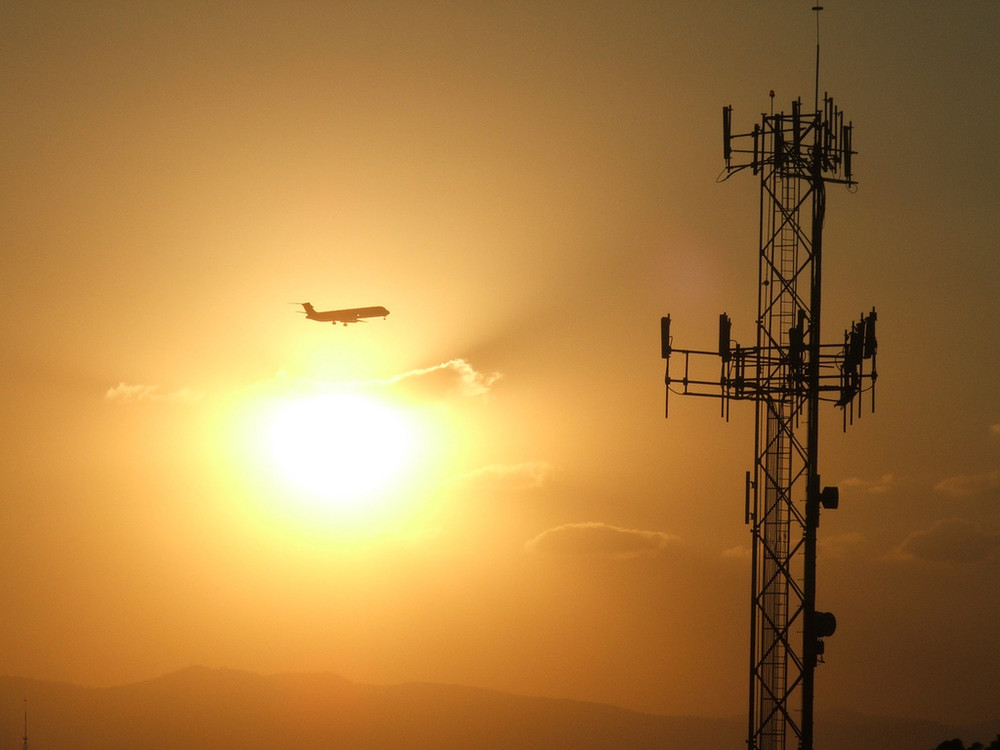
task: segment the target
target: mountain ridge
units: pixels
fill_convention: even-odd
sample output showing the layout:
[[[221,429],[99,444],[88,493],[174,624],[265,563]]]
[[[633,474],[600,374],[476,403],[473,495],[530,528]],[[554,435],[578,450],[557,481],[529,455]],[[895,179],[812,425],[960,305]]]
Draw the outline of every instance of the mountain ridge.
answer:
[[[648,714],[616,706],[571,699],[516,695],[482,687],[420,682],[379,685],[356,683],[334,673],[292,673],[265,675],[238,670],[194,666],[126,685],[96,688],[20,677],[0,677],[0,746],[20,740],[23,729],[22,701],[27,696],[32,747],[113,750],[120,748],[168,749],[184,746],[193,750],[251,750],[294,746],[301,750],[318,750],[333,747],[361,750],[408,750],[415,748],[505,750],[606,749],[623,747],[698,750],[745,747],[746,718],[708,718]],[[956,727],[928,721],[874,717],[853,712],[833,712],[817,718],[816,747],[850,747],[855,750],[932,750],[942,741],[959,735],[971,741],[988,737],[990,727]]]

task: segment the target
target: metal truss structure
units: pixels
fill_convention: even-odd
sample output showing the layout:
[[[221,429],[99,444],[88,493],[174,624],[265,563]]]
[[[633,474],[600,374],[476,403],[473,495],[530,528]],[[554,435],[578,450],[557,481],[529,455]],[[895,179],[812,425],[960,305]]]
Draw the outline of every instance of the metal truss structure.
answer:
[[[870,392],[873,411],[876,370],[875,310],[863,315],[845,331],[843,343],[821,344],[822,239],[827,183],[855,184],[852,175],[852,126],[828,96],[811,111],[803,111],[801,100],[792,102],[791,113],[774,113],[772,108],[749,133],[733,134],[730,107],[723,108],[724,178],[747,168],[760,179],[760,215],[758,301],[755,344],[744,347],[732,339],[730,317],[720,314],[718,350],[704,351],[673,348],[669,315],[661,320],[662,355],[665,360],[667,392],[720,399],[725,418],[734,399],[755,402],[754,469],[746,474],[745,522],[752,528],[752,564],[748,749],[755,750],[813,749],[813,671],[824,655],[824,641],[837,627],[833,614],[816,610],[816,535],[821,508],[837,508],[837,487],[821,488],[818,467],[820,402],[831,401],[844,411],[844,427],[861,413],[861,394]]]

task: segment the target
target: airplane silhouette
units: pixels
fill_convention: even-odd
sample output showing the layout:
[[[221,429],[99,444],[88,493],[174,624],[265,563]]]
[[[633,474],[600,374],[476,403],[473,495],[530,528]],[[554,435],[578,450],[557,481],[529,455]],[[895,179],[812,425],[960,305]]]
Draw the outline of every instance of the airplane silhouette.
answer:
[[[346,326],[350,323],[365,322],[362,318],[379,317],[385,317],[390,313],[384,306],[377,306],[325,311],[316,311],[310,302],[296,303],[301,304],[308,319],[320,322],[341,323]]]

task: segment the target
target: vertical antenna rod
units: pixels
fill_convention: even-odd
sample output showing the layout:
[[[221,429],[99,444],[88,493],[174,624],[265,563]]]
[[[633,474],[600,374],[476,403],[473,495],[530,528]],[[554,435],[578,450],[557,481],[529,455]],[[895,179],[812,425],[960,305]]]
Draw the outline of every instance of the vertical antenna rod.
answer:
[[[819,109],[819,91],[820,69],[820,13],[824,7],[817,5],[812,7],[816,17],[816,47],[815,70],[814,107],[815,111]]]

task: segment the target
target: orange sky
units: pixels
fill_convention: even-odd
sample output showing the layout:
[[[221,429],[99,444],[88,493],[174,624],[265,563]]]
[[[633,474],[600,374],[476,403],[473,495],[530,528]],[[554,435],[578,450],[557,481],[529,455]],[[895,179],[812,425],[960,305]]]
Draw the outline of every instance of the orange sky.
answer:
[[[0,673],[101,685],[143,679],[195,663],[263,672],[332,671],[363,682],[438,681],[600,701],[666,714],[739,715],[746,709],[750,538],[743,521],[743,474],[752,464],[752,406],[737,404],[727,425],[713,402],[675,399],[665,422],[657,318],[671,312],[678,346],[711,347],[720,311],[733,317],[735,338],[751,340],[756,296],[758,185],[746,174],[720,185],[722,105],[749,129],[774,89],[778,108],[812,95],[815,25],[807,3],[480,3],[33,3],[0,9],[0,229],[4,314],[0,321],[3,521],[0,525]],[[838,411],[823,414],[822,481],[841,487],[841,508],[822,519],[818,603],[839,619],[817,679],[817,706],[952,721],[994,719],[1000,699],[1000,401],[998,88],[1000,9],[995,3],[869,3],[829,2],[822,16],[822,82],[855,124],[857,194],[830,190],[824,248],[824,327],[830,341],[873,304],[879,311],[879,408],[842,435]],[[350,392],[405,423],[408,461],[390,465],[378,436],[329,482],[368,462],[387,483],[348,510],[277,465],[274,421],[297,398],[336,435],[366,436],[362,424],[323,412],[322,399]],[[319,308],[385,304],[391,316],[346,328],[308,322],[288,303],[309,300]],[[293,444],[299,456],[326,435]]]

